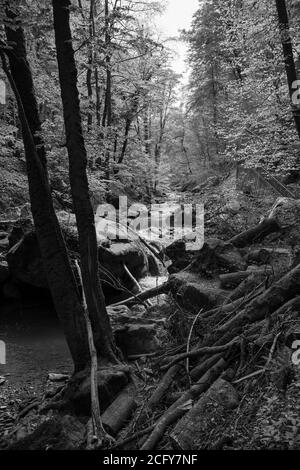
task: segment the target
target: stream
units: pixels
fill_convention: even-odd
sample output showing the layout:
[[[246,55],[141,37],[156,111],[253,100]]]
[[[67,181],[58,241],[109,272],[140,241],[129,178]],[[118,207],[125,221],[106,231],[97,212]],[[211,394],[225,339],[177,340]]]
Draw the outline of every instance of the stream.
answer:
[[[6,364],[0,364],[0,376],[4,376],[8,384],[16,388],[26,385],[30,385],[34,389],[46,381],[49,372],[64,373],[68,374],[72,372],[72,362],[65,338],[55,312],[51,306],[39,305],[31,305],[23,306],[14,302],[1,305],[0,326],[0,340],[5,342],[6,346]],[[167,279],[163,276],[158,278],[149,276],[144,278],[140,282],[142,289],[148,289],[160,284]]]

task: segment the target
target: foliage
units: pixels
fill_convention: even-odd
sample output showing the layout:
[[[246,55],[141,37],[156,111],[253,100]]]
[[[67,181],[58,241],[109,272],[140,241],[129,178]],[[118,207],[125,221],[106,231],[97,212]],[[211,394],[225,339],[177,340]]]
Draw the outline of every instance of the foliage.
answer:
[[[195,129],[203,148],[200,157],[204,162],[208,158],[214,165],[224,161],[238,160],[250,166],[260,166],[280,175],[299,169],[299,141],[292,117],[279,33],[275,2],[248,0],[210,0],[203,3],[195,15],[191,30],[185,34],[190,49],[189,58],[192,68],[189,99],[190,105],[189,119],[197,122]],[[290,15],[291,31],[296,61],[299,55],[299,13],[294,2],[288,0]]]

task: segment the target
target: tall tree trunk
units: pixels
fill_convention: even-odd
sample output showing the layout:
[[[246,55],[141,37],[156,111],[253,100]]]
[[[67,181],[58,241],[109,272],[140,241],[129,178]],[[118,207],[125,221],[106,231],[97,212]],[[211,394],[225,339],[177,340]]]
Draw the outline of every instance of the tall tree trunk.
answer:
[[[292,101],[292,97],[295,90],[293,86],[297,79],[296,69],[293,54],[293,50],[291,37],[290,32],[289,21],[286,4],[285,0],[275,0],[277,9],[279,25],[281,40],[283,51],[285,66],[290,97],[291,99],[291,103],[296,129],[300,138],[300,111],[299,106],[295,105]]]
[[[24,73],[24,67],[28,65],[25,41],[24,32],[17,14],[14,9],[9,8],[9,3],[7,0],[6,7],[6,16],[8,19],[5,29],[6,37],[8,42],[12,47],[6,51],[9,58],[10,68],[12,75],[21,99],[31,132],[33,136],[38,155],[46,172],[46,154],[42,139],[40,135],[41,131],[41,124],[39,115],[37,102],[35,98],[33,81],[31,73]]]
[[[105,174],[106,180],[110,180],[110,138],[112,122],[112,86],[111,63],[111,54],[110,50],[111,42],[110,26],[109,21],[109,7],[108,0],[104,0],[105,20],[105,45],[106,55],[105,59],[106,77],[106,83],[105,96],[103,117],[102,121],[102,125],[105,129],[105,139],[106,145],[104,158],[105,170]]]
[[[41,139],[37,141],[34,137],[39,129],[39,119],[37,102],[35,96],[31,71],[26,54],[26,49],[23,30],[20,25],[16,26],[12,22],[12,28],[7,27],[6,32],[11,48],[8,54],[10,69],[8,68],[4,54],[1,54],[3,65],[16,98],[22,130],[25,151],[31,208],[42,258],[55,307],[64,331],[76,371],[84,369],[90,360],[85,322],[76,283],[65,244],[53,206],[49,183],[45,167],[45,154]],[[35,145],[38,141],[38,151]]]
[[[147,106],[143,116],[144,136],[144,140],[145,150],[146,154],[150,156],[151,154],[151,148],[150,139],[151,139],[150,135],[150,131],[149,112],[149,108],[147,104]]]
[[[53,0],[53,6],[55,37],[64,116],[69,162],[69,171],[72,196],[78,229],[83,285],[94,335],[94,339],[97,352],[102,358],[116,362],[114,342],[110,323],[105,304],[104,297],[98,274],[98,252],[94,219],[94,215],[89,195],[89,188],[86,170],[87,164],[87,156],[83,137],[80,110],[79,96],[77,86],[77,73],[72,42],[69,8],[71,4],[70,0]]]
[[[130,128],[132,123],[132,119],[129,117],[126,118],[125,127],[124,140],[122,146],[121,152],[119,157],[118,160],[118,164],[122,164],[123,161],[126,153],[128,143],[128,139]]]

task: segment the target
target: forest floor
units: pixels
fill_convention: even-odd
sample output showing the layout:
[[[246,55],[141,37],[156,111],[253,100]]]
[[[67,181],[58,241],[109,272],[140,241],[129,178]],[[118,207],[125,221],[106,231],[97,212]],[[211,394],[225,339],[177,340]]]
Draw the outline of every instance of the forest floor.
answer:
[[[48,380],[48,373],[71,374],[71,362],[63,336],[53,317],[47,324],[45,335],[41,330],[39,324],[24,328],[26,322],[19,321],[17,331],[15,322],[2,326],[1,331],[6,337],[8,348],[8,366],[0,366],[0,448],[25,437],[43,422],[56,415],[55,411],[40,413],[40,404],[50,398],[61,388],[64,382]],[[219,419],[214,417],[197,445],[202,449],[209,448],[240,449],[299,448],[300,384],[300,369],[294,371],[294,380],[282,388],[278,382],[278,359],[267,372],[244,381],[237,387],[240,399],[239,407],[222,414]],[[207,187],[200,193],[186,192],[178,195],[178,201],[184,203],[204,203],[206,216],[205,229],[206,237],[216,237],[226,240],[259,222],[262,216],[266,215],[274,203],[276,195],[264,195],[263,198],[244,194],[236,189],[235,175],[231,174],[215,186]],[[160,358],[169,352],[185,345],[194,317],[190,312],[179,307],[177,303],[165,294],[152,301],[152,318],[160,319],[159,327],[160,347],[154,357],[144,357],[130,363],[136,379],[138,411],[135,416],[139,416],[161,377]],[[157,407],[147,422],[148,427],[156,422],[176,394],[186,387],[186,378],[174,383],[168,398]],[[136,417],[118,434],[118,442],[132,435],[143,428]],[[267,358],[256,353],[252,360],[252,369],[260,368]],[[168,432],[158,445],[159,449],[169,449],[171,445]],[[134,440],[124,448],[140,448],[146,438]],[[285,349],[279,352],[282,356],[280,368],[284,369],[286,365]],[[142,281],[143,288],[148,288],[156,279]],[[256,247],[265,247],[264,242]],[[220,435],[225,439],[220,442]]]

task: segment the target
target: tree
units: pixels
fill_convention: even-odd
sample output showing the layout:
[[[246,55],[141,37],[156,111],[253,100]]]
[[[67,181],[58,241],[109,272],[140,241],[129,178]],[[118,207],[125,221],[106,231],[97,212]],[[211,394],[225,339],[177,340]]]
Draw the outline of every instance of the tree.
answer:
[[[74,363],[75,371],[85,368],[89,362],[89,349],[88,349],[86,328],[78,290],[60,227],[53,206],[49,183],[45,167],[46,163],[42,142],[38,136],[40,125],[37,102],[35,96],[30,66],[27,59],[24,33],[20,23],[19,15],[11,9],[11,3],[5,2],[8,20],[5,19],[7,37],[9,49],[6,47],[1,49],[2,63],[16,98],[21,122],[25,153],[32,214],[42,257],[50,289],[56,310],[63,328],[72,357]],[[9,58],[10,69],[9,70],[5,55],[6,53]]]
[[[276,5],[278,16],[280,35],[283,52],[289,92],[291,101],[292,109],[296,127],[299,136],[300,138],[300,111],[299,106],[295,105],[292,101],[293,94],[295,90],[294,86],[297,80],[297,74],[294,59],[292,43],[290,32],[289,19],[285,0],[276,0]]]
[[[105,305],[104,297],[98,275],[98,253],[94,217],[89,195],[89,188],[86,170],[87,166],[87,156],[81,122],[79,96],[77,86],[77,72],[74,55],[70,25],[70,14],[69,10],[71,2],[67,0],[53,0],[53,9],[55,38],[62,100],[63,106],[69,164],[69,170],[71,190],[78,230],[80,255],[83,284],[89,314],[92,326],[97,353],[105,360],[116,362],[113,337],[111,328]]]

